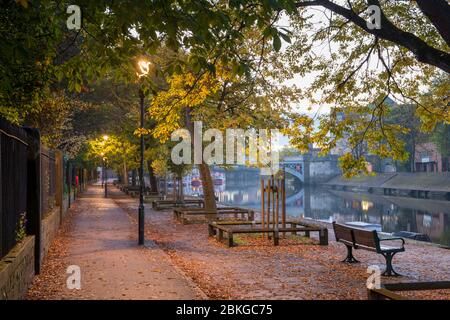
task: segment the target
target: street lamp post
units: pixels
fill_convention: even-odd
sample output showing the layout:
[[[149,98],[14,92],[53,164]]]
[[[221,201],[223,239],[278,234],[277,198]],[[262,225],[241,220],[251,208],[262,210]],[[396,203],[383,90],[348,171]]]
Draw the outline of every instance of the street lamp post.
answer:
[[[107,159],[105,156],[103,160],[104,162],[104,168],[105,184],[104,197],[107,198],[107,184],[108,186],[107,179]]]
[[[145,135],[141,134],[140,139],[140,166],[139,170],[140,180],[139,205],[139,245],[143,245],[145,240],[144,231],[144,221],[145,217],[144,212],[144,201],[143,197],[144,189],[144,175],[143,177],[144,169],[144,147],[145,149],[144,140],[144,136]],[[140,127],[143,128],[144,126],[144,95],[142,90],[140,88],[139,92],[140,100]]]
[[[138,224],[138,245],[144,245],[145,239],[144,230],[145,232],[145,223],[144,204],[144,200],[143,196],[144,192],[144,147],[145,149],[144,140],[144,136],[141,131],[140,140],[140,158],[139,179],[140,183],[139,194]],[[144,128],[144,93],[141,87],[139,90],[140,106],[140,129]],[[139,78],[140,78],[148,74],[150,62],[143,60],[139,60],[138,65],[140,70],[137,74]]]
[[[103,152],[102,153],[103,162],[104,182],[104,197],[107,198],[107,184],[108,186],[107,177],[107,158]],[[104,145],[108,141],[109,137],[108,135],[103,135]]]
[[[103,190],[104,186],[104,167],[103,158],[103,154],[102,157],[102,167],[101,182],[101,187]]]

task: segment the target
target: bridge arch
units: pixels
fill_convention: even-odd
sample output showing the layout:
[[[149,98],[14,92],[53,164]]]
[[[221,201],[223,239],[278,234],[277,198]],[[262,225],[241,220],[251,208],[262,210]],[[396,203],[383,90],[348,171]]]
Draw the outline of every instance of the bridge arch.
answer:
[[[301,171],[297,170],[291,166],[287,165],[285,165],[284,168],[286,173],[288,173],[297,178],[303,183],[305,182],[304,179],[304,174],[302,169]],[[303,169],[303,167],[301,168]]]

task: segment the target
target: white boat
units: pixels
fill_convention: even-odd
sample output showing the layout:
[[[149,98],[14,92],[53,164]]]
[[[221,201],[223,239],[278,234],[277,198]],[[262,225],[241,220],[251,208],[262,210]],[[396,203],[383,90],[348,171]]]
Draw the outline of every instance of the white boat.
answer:
[[[366,230],[376,230],[377,232],[381,232],[382,230],[382,226],[379,224],[368,223],[364,222],[357,221],[354,221],[350,222],[345,222],[344,224],[349,226]]]

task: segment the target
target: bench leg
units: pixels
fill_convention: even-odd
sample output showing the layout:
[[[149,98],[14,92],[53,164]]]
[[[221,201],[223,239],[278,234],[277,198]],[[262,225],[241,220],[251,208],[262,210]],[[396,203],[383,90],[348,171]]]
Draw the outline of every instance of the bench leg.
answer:
[[[294,228],[298,227],[297,226],[297,224],[293,223],[291,223],[291,227]],[[295,231],[291,232],[291,235],[297,235],[297,233],[298,232]]]
[[[277,246],[279,245],[279,232],[280,231],[276,230],[274,232],[274,245]]]
[[[228,247],[233,247],[234,245],[233,238],[233,234],[234,233],[230,232],[228,234]]]
[[[347,257],[341,262],[354,263],[359,263],[359,261],[353,256],[352,251],[352,246],[346,245],[347,251]]]
[[[208,225],[208,229],[209,237],[211,237],[215,235],[214,227],[212,225]]]
[[[223,237],[223,230],[219,229],[218,228],[216,235],[217,235],[217,239],[220,243],[222,241]]]
[[[384,276],[402,276],[394,270],[392,264],[392,260],[395,254],[396,253],[382,253],[386,261],[386,270],[381,274]]]
[[[322,245],[328,245],[328,229],[325,228],[320,231],[319,232],[319,244]]]
[[[310,236],[310,231],[305,231],[305,237],[309,238]]]

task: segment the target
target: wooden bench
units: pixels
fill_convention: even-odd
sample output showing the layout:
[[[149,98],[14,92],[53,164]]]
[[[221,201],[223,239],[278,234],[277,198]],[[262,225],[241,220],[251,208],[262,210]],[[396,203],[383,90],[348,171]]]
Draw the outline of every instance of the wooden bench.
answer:
[[[393,269],[392,260],[396,253],[405,251],[404,246],[405,242],[403,238],[397,237],[386,238],[380,239],[376,230],[371,231],[350,227],[333,222],[333,228],[335,235],[337,241],[345,244],[347,251],[347,256],[342,262],[355,263],[360,262],[353,256],[352,249],[363,249],[381,254],[386,259],[386,269],[383,274],[385,276],[401,276]],[[384,241],[391,241],[394,240],[399,240],[403,243],[398,247],[387,246],[380,244]]]
[[[144,194],[143,199],[144,197],[144,202],[148,203],[152,203],[154,201],[160,200],[164,200],[164,196],[159,194]]]
[[[125,186],[125,185],[121,187],[121,191],[122,191],[127,194],[130,194],[130,192],[139,192],[140,188],[139,186]]]
[[[253,210],[236,207],[218,207],[216,211],[208,211],[203,208],[191,208],[181,207],[179,208],[174,208],[173,212],[174,216],[174,219],[186,224],[189,222],[189,216],[202,216],[215,215],[219,219],[223,216],[233,216],[236,221],[240,215],[240,221],[254,221],[254,212]],[[204,222],[210,222],[205,220]]]
[[[300,222],[286,221],[285,225],[289,225],[289,227],[285,226],[274,228],[262,227],[261,222],[239,223],[231,222],[210,222],[208,226],[209,237],[215,236],[220,243],[224,238],[224,233],[228,234],[226,239],[228,247],[233,247],[234,243],[233,238],[234,234],[267,233],[272,236],[275,246],[279,245],[279,234],[288,232],[296,235],[299,232],[305,232],[305,235],[309,237],[310,232],[319,232],[319,245],[328,245],[328,229],[318,226]]]
[[[416,291],[443,290],[450,289],[450,281],[435,281],[433,282],[425,282],[403,283],[396,283],[384,284],[379,288],[371,288],[367,290],[368,298],[370,300],[406,300],[407,298],[397,293],[397,292],[402,291]]]
[[[159,210],[177,207],[183,207],[196,206],[202,208],[204,207],[204,200],[202,199],[186,199],[184,200],[156,200],[152,202],[152,208],[155,210]]]
[[[119,188],[121,191],[133,197],[137,196],[140,192],[140,187],[138,186],[130,186],[120,185]],[[151,190],[149,187],[145,187],[143,191],[143,195],[155,195],[155,196],[159,195],[159,193]]]

